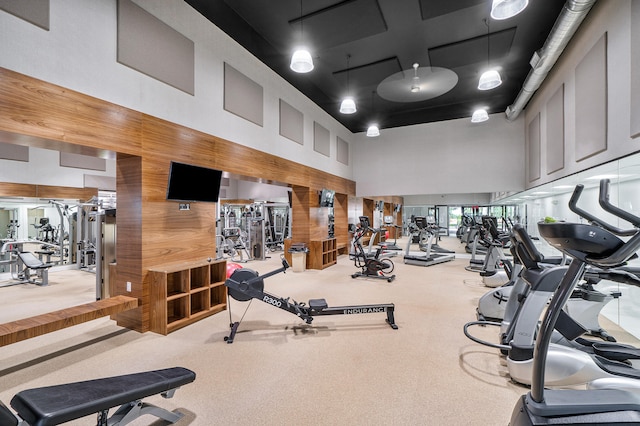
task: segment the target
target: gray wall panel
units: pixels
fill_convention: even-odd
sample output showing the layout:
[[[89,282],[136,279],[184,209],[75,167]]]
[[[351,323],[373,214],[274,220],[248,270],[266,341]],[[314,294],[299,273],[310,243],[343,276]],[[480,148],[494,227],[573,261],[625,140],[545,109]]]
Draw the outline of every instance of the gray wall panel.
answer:
[[[606,46],[607,38],[605,33],[585,56],[576,68],[575,109],[575,130],[576,138],[575,147],[576,161],[583,160],[607,149],[607,89]]]
[[[528,160],[528,168],[527,170],[528,182],[532,182],[540,178],[540,168],[541,164],[540,155],[540,115],[538,114],[529,124],[527,130]]]
[[[343,164],[348,165],[349,165],[349,147],[348,143],[338,136],[336,139],[337,141],[337,161]]]
[[[129,0],[118,0],[117,58],[118,62],[181,90],[192,95],[195,93],[194,83],[195,53],[194,45],[192,41]]]
[[[263,88],[258,84],[225,62],[224,67],[224,109],[261,126],[263,125]]]
[[[548,101],[546,107],[546,158],[547,162],[546,169],[547,174],[560,170],[564,167],[565,137],[564,136],[564,85],[562,85]]]
[[[330,132],[325,128],[321,125],[314,121],[314,150],[328,157],[330,156]]]
[[[114,177],[104,176],[92,175],[84,174],[84,188],[98,188],[99,190],[112,191],[116,191],[116,178]]]
[[[101,158],[88,156],[77,154],[72,153],[60,152],[60,167],[66,167],[102,171],[106,171],[106,160]]]
[[[304,146],[303,126],[304,118],[303,113],[299,111],[280,98],[280,135],[281,135]]]
[[[0,9],[46,30],[50,30],[50,4],[49,0],[0,0]]]
[[[4,143],[0,143],[0,159],[12,160],[16,161],[29,162],[29,147]]]

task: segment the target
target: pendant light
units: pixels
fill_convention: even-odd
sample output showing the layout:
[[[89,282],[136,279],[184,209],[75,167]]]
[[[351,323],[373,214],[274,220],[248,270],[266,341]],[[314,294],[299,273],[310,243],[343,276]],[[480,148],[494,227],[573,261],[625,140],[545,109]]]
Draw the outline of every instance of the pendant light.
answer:
[[[372,123],[368,128],[366,134],[367,137],[376,137],[380,135],[379,129],[377,123]],[[375,111],[374,110],[374,103],[375,91],[372,91],[372,108],[371,106],[372,115]]]
[[[526,8],[528,4],[528,0],[493,0],[492,4],[491,15],[492,18],[498,20],[502,20],[510,18],[520,13]]]
[[[484,72],[479,79],[478,90],[488,90],[493,89],[501,85],[502,81],[499,72],[496,70],[491,69]],[[490,33],[489,24],[487,18],[484,21],[487,27],[487,48],[488,54],[487,67],[489,67],[490,59]]]
[[[473,114],[471,120],[472,123],[478,123],[486,121],[489,119],[487,111],[484,109],[478,109],[473,112]]]
[[[290,68],[295,72],[300,73],[306,73],[312,71],[314,67],[313,61],[310,52],[305,48],[301,47],[296,50],[295,51],[292,56],[290,64]],[[300,24],[301,42],[303,39],[303,27],[302,0],[300,0]]]
[[[349,88],[349,60],[351,55],[347,53],[347,92],[348,96],[343,99],[340,106],[340,112],[344,114],[352,114],[357,111],[355,102],[353,98],[348,94],[350,93]]]

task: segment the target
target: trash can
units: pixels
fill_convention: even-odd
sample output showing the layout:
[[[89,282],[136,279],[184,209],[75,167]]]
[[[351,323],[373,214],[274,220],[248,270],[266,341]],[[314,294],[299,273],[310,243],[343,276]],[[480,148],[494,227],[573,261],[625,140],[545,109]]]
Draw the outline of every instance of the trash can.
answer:
[[[306,257],[308,250],[305,243],[295,243],[291,245],[288,251],[291,255],[292,259],[292,270],[295,272],[304,272],[306,269]]]

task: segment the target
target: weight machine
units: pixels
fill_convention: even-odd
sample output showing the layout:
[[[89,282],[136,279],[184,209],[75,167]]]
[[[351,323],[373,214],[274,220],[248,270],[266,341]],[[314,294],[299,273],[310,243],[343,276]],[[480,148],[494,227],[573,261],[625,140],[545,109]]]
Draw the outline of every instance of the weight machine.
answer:
[[[311,324],[314,316],[364,314],[375,313],[386,313],[386,321],[392,329],[397,329],[394,318],[394,304],[378,304],[329,307],[325,299],[310,299],[308,304],[296,302],[288,297],[282,298],[271,294],[264,291],[264,279],[285,271],[289,268],[288,262],[282,256],[282,267],[260,276],[257,272],[246,268],[238,269],[224,282],[228,289],[228,296],[238,301],[248,301],[256,299],[280,309],[287,311],[304,320],[306,324]],[[223,339],[228,343],[232,344],[240,323],[240,321],[230,323],[230,334]],[[228,304],[230,318],[231,316],[230,304]]]

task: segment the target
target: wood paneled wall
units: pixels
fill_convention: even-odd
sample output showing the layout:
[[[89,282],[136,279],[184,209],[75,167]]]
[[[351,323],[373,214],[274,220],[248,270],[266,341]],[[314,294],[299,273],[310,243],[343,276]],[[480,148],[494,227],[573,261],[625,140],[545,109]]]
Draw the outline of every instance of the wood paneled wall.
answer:
[[[11,197],[47,198],[54,198],[77,199],[81,201],[85,201],[98,194],[98,188],[81,188],[41,185],[0,182],[0,196]]]
[[[148,301],[150,280],[148,269],[153,266],[180,261],[196,261],[215,254],[215,204],[191,203],[190,211],[178,211],[177,203],[165,200],[170,160],[177,161],[226,171],[234,175],[288,184],[293,188],[293,238],[308,242],[314,225],[310,220],[309,210],[318,191],[328,187],[340,194],[355,195],[355,182],[272,155],[85,95],[8,70],[0,68],[0,137],[4,142],[109,158],[117,158],[117,276],[113,295],[121,294],[138,297],[140,308],[117,315],[119,324],[140,331],[149,330]],[[126,281],[132,282],[132,293],[126,293]]]

